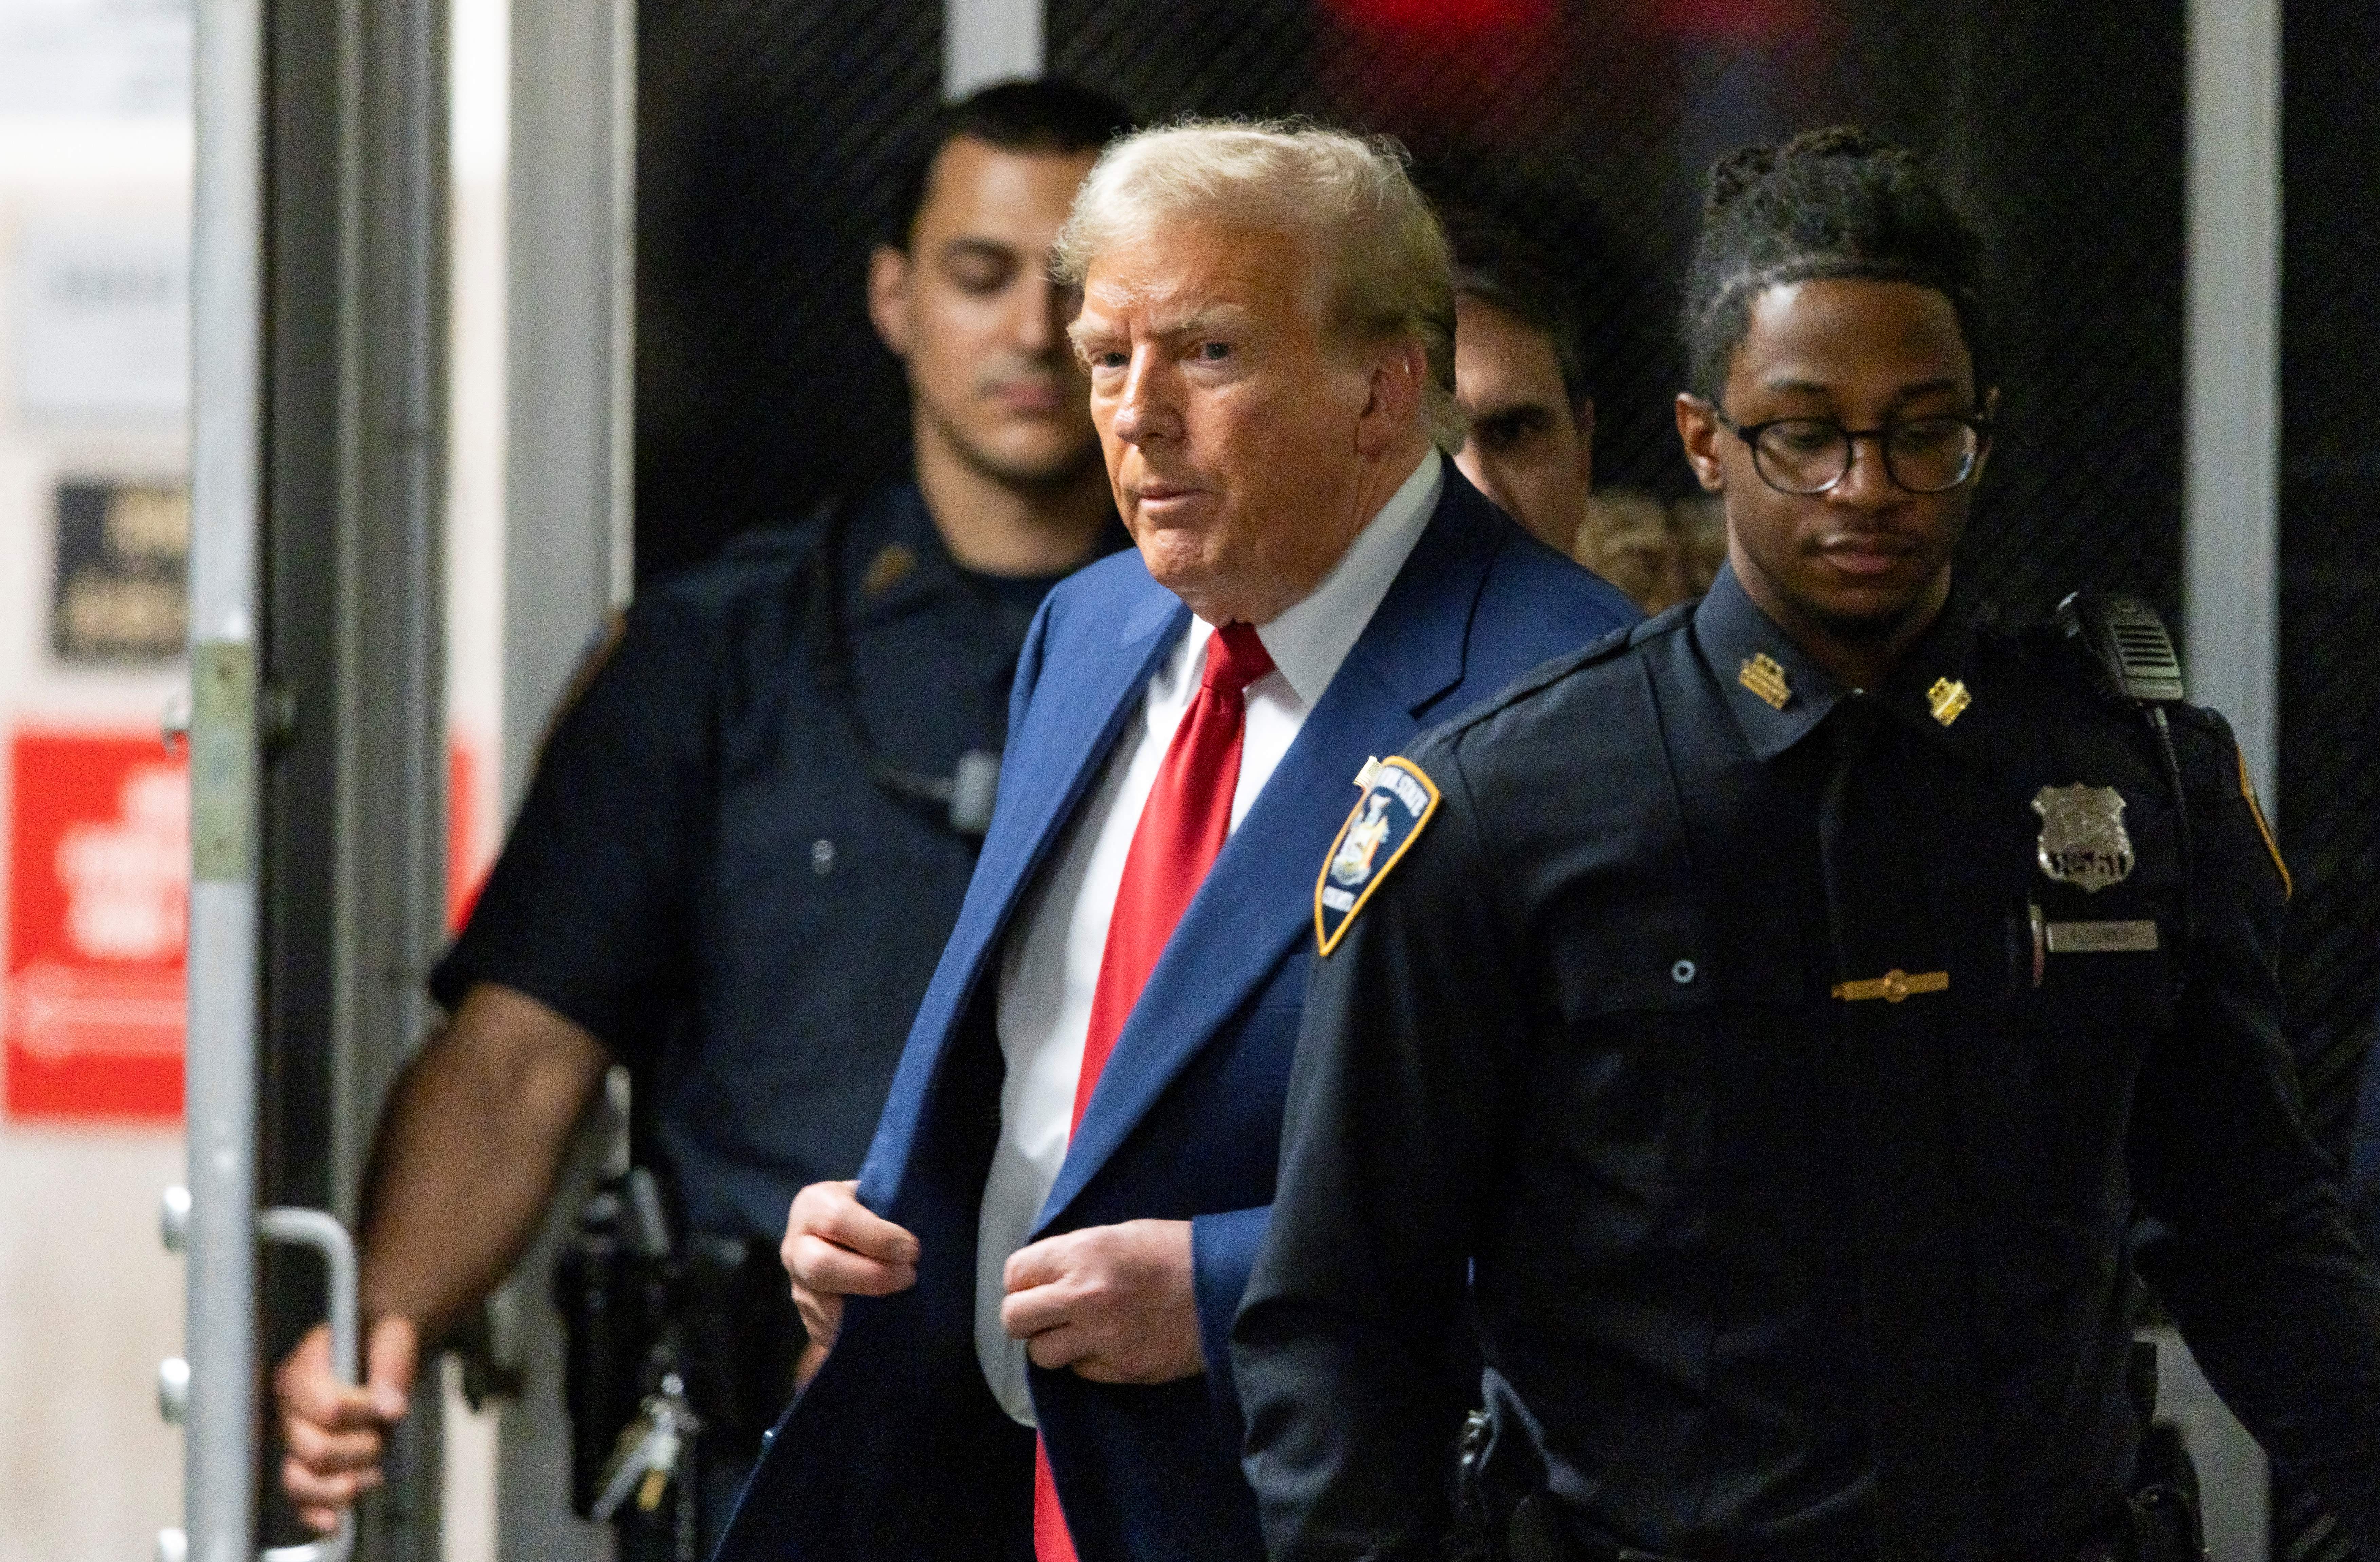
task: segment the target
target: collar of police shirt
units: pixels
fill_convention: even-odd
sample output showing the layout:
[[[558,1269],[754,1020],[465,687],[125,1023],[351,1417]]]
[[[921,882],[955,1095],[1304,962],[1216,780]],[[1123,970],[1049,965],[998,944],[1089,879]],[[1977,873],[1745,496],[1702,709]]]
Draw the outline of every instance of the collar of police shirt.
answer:
[[[1753,601],[1729,564],[1723,564],[1706,594],[1692,611],[1694,637],[1755,755],[1765,763],[1791,748],[1816,726],[1847,692],[1840,682],[1807,654]],[[1908,709],[1925,709],[1917,698],[1936,677],[1958,677],[1973,624],[1969,598],[1955,587],[1933,622],[1893,667],[1877,693]],[[1747,683],[1747,669],[1757,657],[1766,657],[1790,694],[1782,707],[1774,706]],[[1938,726],[1929,736],[1944,737]]]
[[[1212,627],[1195,616],[1145,690],[1141,721],[1128,724],[1070,831],[1064,850],[1029,897],[1005,949],[999,979],[997,1029],[1007,1068],[1002,1091],[1002,1130],[988,1176],[979,1217],[975,1326],[977,1354],[995,1397],[1019,1424],[1035,1425],[1024,1342],[1009,1339],[1000,1323],[1005,1260],[1026,1242],[1064,1160],[1092,1000],[1114,902],[1134,833],[1166,750],[1197,686]],[[1248,686],[1243,754],[1230,820],[1235,830],[1374,614],[1436,509],[1444,486],[1442,458],[1434,447],[1388,500],[1313,592],[1257,631],[1276,668]]]

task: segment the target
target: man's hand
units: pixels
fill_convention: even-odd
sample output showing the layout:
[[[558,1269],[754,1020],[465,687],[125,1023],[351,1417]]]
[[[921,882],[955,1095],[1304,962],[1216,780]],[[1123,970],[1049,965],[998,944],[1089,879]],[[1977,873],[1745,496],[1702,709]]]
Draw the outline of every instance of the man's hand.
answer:
[[[1089,1381],[1156,1385],[1194,1375],[1205,1371],[1193,1279],[1191,1227],[1189,1222],[1142,1219],[1113,1226],[1088,1227],[1044,1239],[1011,1254],[1005,1265],[1002,1324],[1010,1336],[1027,1340],[1030,1360],[1046,1369],[1071,1369]]]
[[[822,1362],[838,1335],[844,1295],[882,1297],[905,1290],[916,1283],[919,1245],[913,1234],[867,1210],[856,1199],[854,1180],[810,1184],[798,1193],[791,1205],[780,1258],[792,1279],[792,1293],[810,1339],[796,1376],[803,1385]]]
[[[333,1369],[329,1325],[321,1324],[308,1333],[276,1369],[274,1385],[286,1455],[283,1468],[283,1485],[304,1522],[320,1532],[336,1529],[341,1510],[351,1505],[361,1492],[380,1484],[383,1431],[405,1417],[418,1361],[419,1334],[411,1320],[391,1314],[375,1321],[367,1338],[365,1382],[359,1388],[340,1383]]]
[[[500,1280],[536,1229],[576,1123],[601,1080],[610,1056],[589,1032],[538,1000],[499,984],[473,985],[449,1022],[405,1068],[382,1112],[367,1181],[359,1282],[363,1314],[374,1320],[364,1343],[365,1387],[344,1386],[332,1371],[328,1325],[312,1329],[275,1371],[274,1387],[286,1449],[282,1483],[308,1525],[329,1531],[359,1492],[379,1484],[383,1433],[406,1415],[424,1330],[435,1334],[473,1306]]]

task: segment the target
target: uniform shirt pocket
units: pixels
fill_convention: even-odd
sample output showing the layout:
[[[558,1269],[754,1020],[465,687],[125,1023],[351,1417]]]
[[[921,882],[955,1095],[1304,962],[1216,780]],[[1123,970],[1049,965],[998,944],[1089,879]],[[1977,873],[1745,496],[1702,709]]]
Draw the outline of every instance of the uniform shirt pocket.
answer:
[[[1545,1071],[1533,1089],[1534,1140],[1558,1146],[1565,1178],[1613,1191],[1682,1187],[1704,1175],[1711,1161],[1713,1109],[1722,1085],[1718,1076],[1752,1007],[1775,1013],[1801,1002],[1803,980],[1796,931],[1747,914],[1718,938],[1692,899],[1681,892],[1576,903],[1553,919],[1543,1016]]]

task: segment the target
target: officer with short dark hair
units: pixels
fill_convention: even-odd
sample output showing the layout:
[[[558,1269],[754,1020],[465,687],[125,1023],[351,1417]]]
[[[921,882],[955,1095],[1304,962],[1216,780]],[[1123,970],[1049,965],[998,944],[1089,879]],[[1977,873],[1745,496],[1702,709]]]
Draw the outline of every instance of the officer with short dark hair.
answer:
[[[1305,1007],[1273,1221],[1234,1328],[1247,1461],[1275,1560],[1431,1557],[1454,1522],[1445,1471],[1456,1433],[1424,1390],[1467,1294],[1475,1312],[1490,1414],[1473,1514],[1510,1557],[1958,1562],[2180,1556],[2169,1495],[2143,1487],[2131,1343],[2145,1278],[2240,1418],[2380,1555],[2380,1278],[2349,1233],[2331,1168],[2302,1129],[2274,967],[2289,881],[2222,718],[2189,705],[2155,614],[2129,600],[2074,599],[2039,633],[1992,633],[1951,588],[1951,557],[1990,449],[1995,404],[1972,233],[1906,153],[1840,129],[1732,154],[1715,169],[1685,318],[1695,377],[1677,418],[1696,476],[1726,503],[1730,560],[1706,597],[1534,674],[1499,701],[1386,761],[1319,874],[1317,969]]]
[[[551,1195],[572,1129],[609,1065],[626,1063],[634,1081],[634,1179],[601,1208],[573,1286],[606,1284],[602,1318],[638,1318],[616,1350],[600,1339],[601,1317],[574,1365],[619,1381],[633,1410],[640,1396],[684,1403],[699,1424],[607,1460],[613,1426],[592,1430],[578,1411],[605,1397],[586,1377],[572,1386],[603,1512],[665,1528],[659,1549],[704,1555],[755,1455],[760,1432],[789,1397],[801,1342],[775,1240],[795,1191],[858,1168],[914,1012],[956,915],[988,822],[1011,683],[1026,627],[1048,587],[1082,562],[1123,544],[1088,409],[1087,384],[1064,333],[1072,300],[1050,279],[1048,255],[1083,175],[1128,118],[1114,102],[1059,80],[989,88],[946,111],[922,153],[896,231],[872,255],[868,306],[880,336],[905,363],[912,397],[914,478],[733,543],[721,557],[646,590],[555,726],[504,851],[431,986],[452,1012],[391,1092],[371,1162],[362,1231],[361,1296],[368,1331],[368,1384],[340,1386],[319,1328],[280,1367],[285,1486],[319,1528],[377,1480],[382,1429],[403,1414],[421,1345],[453,1329],[528,1242]],[[611,1259],[623,1251],[654,1262],[623,1271]]]

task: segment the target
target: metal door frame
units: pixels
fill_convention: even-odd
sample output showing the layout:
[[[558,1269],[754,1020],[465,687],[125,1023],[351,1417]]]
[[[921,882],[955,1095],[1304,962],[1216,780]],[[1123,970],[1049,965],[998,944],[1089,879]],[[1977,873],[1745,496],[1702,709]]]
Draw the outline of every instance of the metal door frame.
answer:
[[[443,934],[444,751],[443,579],[447,192],[445,0],[201,0],[197,9],[191,604],[193,848],[187,1060],[190,1189],[173,1236],[188,1253],[185,1525],[160,1544],[212,1562],[244,1562],[275,1519],[257,1391],[270,1357],[326,1312],[322,1268],[258,1253],[262,1240],[322,1247],[346,1348],[353,1348],[353,1255],[338,1220],[355,1218],[371,1122],[388,1081],[420,1040],[428,1013],[419,982]],[[429,1559],[439,1545],[436,1395],[422,1395],[391,1458],[392,1482],[348,1531],[365,1557]],[[341,1541],[266,1553],[292,1561],[340,1554]]]

